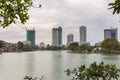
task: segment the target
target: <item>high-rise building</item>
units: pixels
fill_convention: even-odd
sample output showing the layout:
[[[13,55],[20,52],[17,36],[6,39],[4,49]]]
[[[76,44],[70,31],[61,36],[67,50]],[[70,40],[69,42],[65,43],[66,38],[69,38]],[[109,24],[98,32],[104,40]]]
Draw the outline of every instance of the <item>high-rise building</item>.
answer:
[[[56,28],[53,28],[52,31],[52,45],[55,46],[62,46],[62,28],[60,27]]]
[[[69,34],[67,37],[67,43],[73,42],[74,40],[73,36],[74,38],[73,34]]]
[[[112,28],[110,29],[104,29],[104,39],[111,38],[113,38],[117,40],[117,28]]]
[[[86,27],[84,26],[80,26],[79,30],[80,34],[80,42],[86,42],[86,37],[87,33],[86,35],[87,31],[86,33]]]
[[[27,30],[27,41],[30,41],[31,45],[35,45],[35,30],[34,29],[32,30]]]
[[[67,37],[67,46],[69,46],[72,42],[73,44],[74,38],[73,34],[68,34]]]

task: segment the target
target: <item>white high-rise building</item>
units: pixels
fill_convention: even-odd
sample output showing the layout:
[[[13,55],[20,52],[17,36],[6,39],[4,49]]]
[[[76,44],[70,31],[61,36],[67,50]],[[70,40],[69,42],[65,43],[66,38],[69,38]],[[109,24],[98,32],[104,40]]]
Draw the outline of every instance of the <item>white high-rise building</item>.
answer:
[[[80,26],[79,30],[80,36],[80,42],[86,42],[87,40],[86,41],[87,34],[86,27],[84,26]]]
[[[56,28],[53,28],[52,31],[52,45],[55,46],[62,46],[62,28],[60,27]]]

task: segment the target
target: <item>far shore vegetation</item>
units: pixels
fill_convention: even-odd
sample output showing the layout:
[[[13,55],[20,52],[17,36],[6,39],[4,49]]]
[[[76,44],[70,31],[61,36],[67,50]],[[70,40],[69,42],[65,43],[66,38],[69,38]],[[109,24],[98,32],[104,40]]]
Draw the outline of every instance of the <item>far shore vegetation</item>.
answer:
[[[76,42],[70,44],[68,47],[69,52],[74,53],[113,53],[120,54],[120,41],[119,43],[116,39],[112,38],[109,38],[104,40],[99,44],[101,45],[95,46],[91,46],[84,44],[80,45]]]
[[[70,53],[102,53],[106,54],[104,53],[114,54],[112,53],[120,54],[120,42],[113,38],[109,38],[107,39],[106,39],[99,43],[99,45],[89,46],[91,45],[83,44],[79,45],[79,43],[75,42],[71,43],[67,48],[65,45],[61,46],[56,46],[48,45],[45,47],[41,47],[37,45],[31,45],[22,43],[24,42],[18,41],[18,43],[8,43],[4,41],[0,40],[0,51],[3,52],[20,52],[29,51],[44,50],[55,50],[53,51],[60,50],[67,50],[69,54]]]
[[[0,40],[0,52],[19,52],[28,51],[32,51],[39,50],[39,47],[36,45],[31,45],[22,43],[24,42],[18,41],[18,43],[10,43]]]

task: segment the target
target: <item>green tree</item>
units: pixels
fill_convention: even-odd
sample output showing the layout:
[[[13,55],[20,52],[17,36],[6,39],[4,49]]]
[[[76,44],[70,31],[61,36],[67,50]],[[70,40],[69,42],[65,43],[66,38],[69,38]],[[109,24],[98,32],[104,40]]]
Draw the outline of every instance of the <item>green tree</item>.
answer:
[[[32,46],[30,45],[24,45],[22,50],[25,51],[33,51],[34,50]]]
[[[87,52],[88,45],[84,44],[82,44],[81,46],[80,44],[79,51],[80,52]]]
[[[93,62],[88,68],[84,65],[79,66],[81,67],[75,68],[72,70],[67,69],[66,71],[65,71],[67,76],[70,76],[71,80],[111,80],[115,79],[118,80],[119,76],[120,69],[118,69],[115,65],[109,64],[104,64],[104,62],[100,62],[98,65],[96,62]]]
[[[39,77],[41,78],[36,77],[26,76],[22,79],[27,80],[45,80],[45,77],[43,76]]]
[[[92,51],[94,48],[94,46],[87,46],[87,50],[88,52],[92,52]]]
[[[108,9],[113,9],[113,14],[119,14],[120,12],[120,0],[116,0],[108,5],[111,7]]]
[[[78,52],[79,48],[79,44],[76,42],[72,43],[68,46],[68,48],[69,50],[73,52]]]
[[[4,45],[4,41],[0,40],[0,47],[1,49]]]
[[[24,23],[29,19],[28,12],[27,14],[28,8],[32,5],[32,1],[30,0],[0,0],[0,25],[3,27],[5,27],[12,23],[15,23],[15,20],[18,19],[22,22],[21,23],[25,24]]]
[[[0,26],[4,28],[8,26],[13,23],[16,23],[16,19],[20,20],[22,24],[26,24],[25,23],[29,18],[28,11],[29,7],[31,7],[33,2],[31,1],[33,0],[0,0]],[[41,7],[41,5],[38,6]]]
[[[20,41],[16,44],[18,45],[18,49],[22,49],[24,45],[23,42]]]
[[[100,46],[101,46],[102,50],[102,52],[104,52],[111,53],[116,51],[120,51],[120,44],[116,39],[112,38],[107,38],[109,39],[106,39],[103,41],[102,42]]]

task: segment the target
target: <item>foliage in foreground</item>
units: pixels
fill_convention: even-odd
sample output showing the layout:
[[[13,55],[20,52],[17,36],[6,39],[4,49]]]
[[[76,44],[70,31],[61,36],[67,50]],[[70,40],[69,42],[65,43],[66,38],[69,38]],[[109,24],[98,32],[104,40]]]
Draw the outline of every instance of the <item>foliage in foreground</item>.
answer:
[[[20,20],[22,24],[25,24],[26,22],[29,18],[28,11],[31,6],[32,6],[33,2],[33,0],[0,0],[0,26],[4,28],[8,26],[13,23],[16,23],[16,20]],[[41,7],[41,5],[38,6]]]
[[[28,9],[32,4],[32,0],[0,0],[0,26],[5,27],[7,27],[9,24],[14,23],[15,23],[15,20],[18,19],[22,22],[21,23],[25,24],[24,23],[29,19],[28,13]]]
[[[72,70],[67,69],[65,72],[67,73],[65,74],[71,78],[71,80],[118,80],[120,76],[119,74],[120,70],[120,69],[118,69],[115,65],[111,64],[104,64],[104,62],[100,62],[98,65],[96,62],[94,62],[88,67],[87,67],[84,65],[78,66],[80,67],[75,68]],[[27,80],[45,80],[45,77],[43,76],[39,78],[37,77],[26,76],[22,79]]]
[[[27,80],[44,80],[45,79],[44,76],[41,76],[41,78],[28,76],[26,76],[22,79]]]
[[[114,65],[108,64],[104,64],[104,62],[100,62],[98,65],[96,62],[93,62],[88,68],[84,65],[81,66],[77,68],[75,68],[72,70],[67,69],[65,72],[67,73],[65,74],[71,78],[71,80],[114,80],[112,79],[118,80],[119,76],[119,74],[120,70]]]
[[[119,14],[120,12],[120,0],[114,0],[114,2],[110,3],[109,4],[110,8],[108,9],[113,9],[113,14]]]

